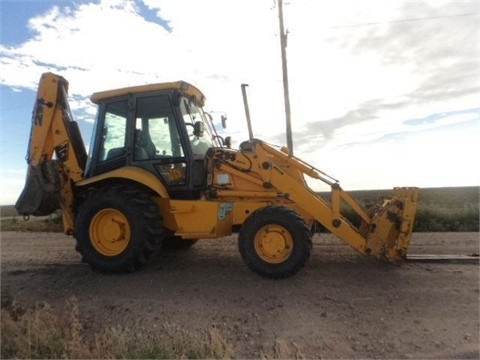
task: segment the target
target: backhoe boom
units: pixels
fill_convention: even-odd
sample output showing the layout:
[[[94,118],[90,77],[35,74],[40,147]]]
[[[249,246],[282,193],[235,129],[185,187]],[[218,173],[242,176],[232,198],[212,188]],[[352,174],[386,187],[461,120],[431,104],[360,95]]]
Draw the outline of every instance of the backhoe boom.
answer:
[[[73,230],[73,208],[74,198],[72,184],[83,179],[85,164],[87,156],[84,144],[77,124],[73,119],[68,103],[67,92],[69,83],[63,77],[50,73],[45,73],[41,77],[37,93],[37,97],[34,107],[27,156],[28,169],[25,187],[15,206],[20,214],[37,216],[48,215],[61,207],[63,214],[63,219],[66,232]]]

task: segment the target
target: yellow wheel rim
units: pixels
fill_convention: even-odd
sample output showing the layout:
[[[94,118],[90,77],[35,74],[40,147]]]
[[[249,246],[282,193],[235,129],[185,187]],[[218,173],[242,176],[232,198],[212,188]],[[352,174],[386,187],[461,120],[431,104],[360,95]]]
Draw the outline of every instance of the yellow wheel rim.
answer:
[[[284,227],[274,224],[276,225],[268,225],[261,228],[257,233],[254,240],[255,251],[260,258],[264,261],[273,264],[281,263],[288,259],[293,249],[293,240],[291,234]]]
[[[96,251],[105,256],[115,256],[121,254],[126,248],[130,240],[131,232],[130,226],[128,220],[125,215],[116,209],[108,208],[102,210],[95,215],[90,223],[89,232],[91,242]]]

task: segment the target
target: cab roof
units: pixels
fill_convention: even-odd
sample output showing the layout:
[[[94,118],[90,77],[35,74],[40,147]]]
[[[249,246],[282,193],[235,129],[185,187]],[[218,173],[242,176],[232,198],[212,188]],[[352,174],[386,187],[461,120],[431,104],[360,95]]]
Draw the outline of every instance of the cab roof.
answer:
[[[91,101],[96,104],[102,100],[124,95],[142,93],[163,90],[177,90],[190,97],[191,96],[195,97],[200,106],[203,106],[205,102],[205,97],[199,89],[192,85],[184,81],[179,81],[175,82],[171,82],[151,84],[128,87],[97,92],[93,93],[90,97]]]

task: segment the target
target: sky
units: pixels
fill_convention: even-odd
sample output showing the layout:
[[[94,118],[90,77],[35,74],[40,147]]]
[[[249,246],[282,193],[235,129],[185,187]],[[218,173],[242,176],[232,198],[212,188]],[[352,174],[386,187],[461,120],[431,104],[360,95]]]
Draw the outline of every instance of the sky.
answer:
[[[284,22],[288,35],[287,54],[294,154],[339,180],[345,190],[388,189],[397,186],[439,187],[480,185],[478,158],[480,135],[480,1],[449,1],[287,0],[284,6]],[[50,71],[63,76],[69,81],[70,105],[88,147],[96,111],[88,97],[94,92],[133,85],[182,80],[189,82],[200,88],[207,98],[205,109],[218,119],[223,112],[228,115],[227,128],[222,134],[232,136],[234,148],[248,137],[240,85],[246,83],[254,136],[273,144],[286,145],[283,89],[277,2],[273,0],[68,0],[57,1],[29,0],[0,0],[0,111],[1,123],[0,204],[13,204],[23,188],[27,166],[25,159],[32,112],[38,80],[43,72]]]

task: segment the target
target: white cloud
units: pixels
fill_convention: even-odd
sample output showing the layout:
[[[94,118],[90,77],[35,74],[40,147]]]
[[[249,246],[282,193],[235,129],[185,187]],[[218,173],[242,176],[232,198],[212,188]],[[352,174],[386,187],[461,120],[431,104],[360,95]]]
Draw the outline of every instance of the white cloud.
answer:
[[[3,166],[0,173],[1,176],[0,181],[0,205],[9,205],[14,204],[22,190],[24,186],[25,182],[26,170],[4,169],[3,170]]]
[[[285,6],[285,22],[288,29],[288,57],[295,153],[320,166],[329,157],[337,158],[336,163],[325,162],[335,170],[346,167],[345,178],[367,187],[368,183],[400,185],[395,179],[377,177],[360,180],[352,154],[378,154],[396,146],[382,140],[388,135],[400,134],[408,146],[421,146],[422,141],[409,142],[410,137],[422,136],[424,143],[438,135],[439,122],[406,127],[405,121],[445,112],[453,112],[478,107],[478,12],[475,1],[429,1],[415,2],[393,1],[348,1],[328,2],[309,0],[297,0]],[[240,83],[247,83],[254,133],[258,137],[284,144],[284,115],[277,10],[273,1],[194,1],[143,0],[144,4],[167,22],[171,32],[157,23],[147,21],[140,15],[135,1],[104,1],[69,7],[57,7],[30,20],[31,39],[15,46],[0,46],[0,83],[16,88],[35,88],[41,73],[48,70],[59,72],[69,80],[73,109],[83,116],[82,120],[93,119],[94,109],[85,98],[95,91],[124,86],[181,79],[197,84],[207,96],[207,109],[225,110],[229,114],[228,133],[233,133],[237,144],[247,135],[240,89]],[[461,128],[465,122],[462,116],[443,119]],[[385,161],[384,167],[396,165]],[[436,140],[431,146],[442,146]]]

